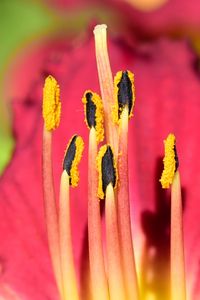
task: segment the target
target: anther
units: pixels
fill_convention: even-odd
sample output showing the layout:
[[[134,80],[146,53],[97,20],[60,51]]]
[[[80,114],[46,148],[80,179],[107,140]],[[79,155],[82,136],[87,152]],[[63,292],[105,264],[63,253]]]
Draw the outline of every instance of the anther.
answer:
[[[66,170],[67,173],[69,177],[69,182],[72,187],[76,187],[78,184],[79,180],[79,176],[78,165],[81,159],[83,150],[84,148],[84,144],[83,140],[80,136],[74,135],[69,142],[69,143],[66,150],[64,159],[63,164],[63,169]]]
[[[99,173],[98,198],[99,197],[100,199],[104,199],[107,186],[111,183],[114,189],[116,187],[117,183],[117,174],[116,165],[114,157],[113,151],[110,145],[105,145],[101,147],[97,157],[97,165]]]
[[[96,138],[97,142],[99,142],[103,141],[104,137],[104,131],[103,122],[104,118],[103,107],[102,101],[99,95],[95,93],[90,90],[87,90],[84,94],[82,101],[84,105],[85,116],[85,120],[88,127],[90,130],[93,126],[94,127],[96,131]]]
[[[174,134],[170,133],[167,138],[168,139],[164,140],[165,150],[165,155],[163,160],[164,164],[164,168],[160,181],[163,188],[169,188],[173,181],[176,170],[177,172],[178,164],[178,158],[175,143],[175,138]]]
[[[115,100],[115,104],[113,112],[113,117],[115,122],[118,124],[123,110],[126,106],[128,107],[129,119],[132,115],[132,113],[135,100],[134,76],[130,71],[129,71],[118,71],[114,79],[114,86]]]
[[[59,126],[60,120],[61,109],[60,94],[60,89],[58,84],[54,77],[50,76],[48,76],[45,81],[45,84],[43,90],[43,116],[46,130],[50,131],[55,129]]]

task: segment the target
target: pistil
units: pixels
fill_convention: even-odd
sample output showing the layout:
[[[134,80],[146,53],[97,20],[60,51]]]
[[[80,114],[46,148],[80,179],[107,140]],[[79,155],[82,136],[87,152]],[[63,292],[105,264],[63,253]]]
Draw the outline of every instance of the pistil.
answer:
[[[113,79],[109,60],[107,46],[107,26],[104,24],[100,25],[97,25],[94,30],[96,57],[98,72],[100,86],[104,109],[105,126],[105,130],[106,138],[107,142],[112,145],[116,156],[118,153],[118,137],[117,126],[113,124],[111,117],[112,112],[112,108],[114,104],[113,81]]]

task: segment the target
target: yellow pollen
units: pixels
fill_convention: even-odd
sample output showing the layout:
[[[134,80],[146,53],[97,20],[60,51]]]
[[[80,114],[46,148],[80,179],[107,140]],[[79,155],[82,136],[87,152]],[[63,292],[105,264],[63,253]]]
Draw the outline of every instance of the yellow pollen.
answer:
[[[120,124],[119,111],[121,111],[122,113],[123,107],[119,107],[118,98],[119,87],[118,86],[119,82],[121,81],[123,72],[122,71],[118,71],[115,76],[114,79],[114,95],[115,103],[113,107],[112,114],[113,122],[119,125]],[[135,92],[134,79],[134,75],[132,72],[128,71],[127,70],[128,76],[128,77],[131,83],[132,95],[132,106],[129,115],[129,120],[133,115],[133,109],[135,101]]]
[[[94,104],[96,108],[95,115],[95,120],[96,124],[95,127],[96,133],[96,137],[97,143],[103,141],[104,137],[104,128],[103,124],[104,120],[104,116],[103,105],[102,100],[99,95],[95,93],[90,90],[87,90],[84,94],[83,98],[82,99],[83,105],[84,103],[85,121],[86,123],[88,128],[90,129],[87,118],[87,100],[86,95],[87,93],[91,93],[92,94],[92,98],[91,100]]]
[[[164,168],[160,181],[163,189],[164,188],[169,188],[173,181],[175,172],[176,170],[175,148],[175,138],[174,134],[170,133],[167,138],[168,139],[164,140],[165,151],[165,155],[163,160],[164,164]]]
[[[112,147],[110,145],[106,144],[101,147],[99,151],[96,159],[97,165],[97,169],[99,174],[98,179],[98,188],[97,195],[100,199],[104,199],[105,198],[105,194],[103,190],[103,182],[102,165],[102,160],[107,150],[108,146],[111,148],[113,155],[113,166],[115,170],[115,177],[116,175],[115,186],[114,184],[113,188],[116,188],[118,179],[117,168],[116,164],[116,160],[114,158],[114,153]]]
[[[77,137],[75,141],[75,145],[76,147],[74,159],[73,159],[70,171],[70,183],[72,187],[77,187],[79,182],[79,175],[78,164],[79,164],[82,157],[82,155],[84,148],[84,143],[82,137],[78,136]],[[68,149],[74,136],[73,136],[69,142],[67,147],[66,151],[66,153]]]
[[[56,129],[59,125],[60,121],[61,108],[60,95],[60,89],[58,84],[56,80],[52,76],[48,76],[45,81],[45,84],[43,90],[43,116],[45,124],[45,128],[49,131]]]

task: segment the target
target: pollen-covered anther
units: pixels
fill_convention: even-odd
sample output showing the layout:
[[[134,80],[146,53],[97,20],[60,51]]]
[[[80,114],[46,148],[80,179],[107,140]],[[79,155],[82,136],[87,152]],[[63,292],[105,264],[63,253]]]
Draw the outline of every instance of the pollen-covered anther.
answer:
[[[175,142],[176,142],[176,140],[174,134],[170,133],[167,138],[168,139],[164,140],[165,151],[165,155],[163,160],[164,164],[164,168],[160,181],[163,188],[169,188],[173,181],[175,173],[178,167],[178,159]]]
[[[89,129],[90,129],[94,127],[96,131],[96,138],[97,142],[99,142],[103,141],[104,137],[104,128],[103,124],[104,120],[104,116],[103,105],[102,100],[99,95],[95,93],[90,90],[87,90],[84,94],[82,101],[84,105],[85,117],[85,121]]]
[[[135,91],[134,80],[134,76],[132,72],[125,70],[127,71],[120,71],[115,75],[114,82],[114,87],[115,105],[114,105],[112,113],[113,117],[113,121],[118,124],[120,120],[121,114],[123,110],[127,105],[128,109],[129,117],[133,116],[133,109],[135,101]]]
[[[78,136],[79,135],[74,135],[69,142],[66,150],[64,159],[63,164],[63,169],[66,170],[67,173],[69,177],[69,182],[72,187],[76,187],[78,185],[79,179],[79,174],[78,165],[81,159],[84,147],[84,143],[82,137]]]
[[[114,189],[117,185],[118,174],[117,173],[116,162],[115,160],[113,151],[110,145],[105,145],[101,147],[97,156],[97,167],[99,175],[98,188],[98,192],[97,194],[100,199],[104,199],[107,186],[111,183]]]
[[[48,76],[45,81],[45,84],[43,90],[43,116],[45,124],[45,128],[49,131],[56,129],[59,125],[60,121],[61,108],[60,95],[60,89],[58,84],[54,77],[50,76]]]

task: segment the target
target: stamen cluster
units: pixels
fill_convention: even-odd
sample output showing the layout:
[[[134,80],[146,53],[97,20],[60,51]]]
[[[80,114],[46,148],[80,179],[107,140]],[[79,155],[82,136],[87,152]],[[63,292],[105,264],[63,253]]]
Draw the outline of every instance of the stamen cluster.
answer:
[[[118,71],[113,82],[107,50],[106,31],[106,25],[97,25],[94,30],[97,65],[102,97],[90,90],[85,91],[82,100],[84,105],[85,119],[89,132],[88,159],[88,231],[90,270],[89,278],[93,300],[141,300],[139,291],[138,280],[135,263],[131,226],[129,195],[128,158],[128,138],[129,120],[133,113],[133,108],[135,101],[134,75],[129,71]],[[49,248],[56,281],[61,300],[81,300],[81,283],[78,284],[74,263],[71,230],[70,203],[70,187],[77,187],[79,180],[78,165],[81,159],[84,146],[83,138],[75,134],[69,142],[65,154],[60,182],[60,191],[59,204],[57,208],[54,190],[51,150],[52,146],[52,130],[59,126],[60,118],[60,111],[59,88],[55,79],[50,75],[45,81],[43,103],[43,116],[45,121],[43,135],[43,178],[45,211]],[[184,257],[183,253],[181,192],[179,173],[177,169],[177,155],[175,147],[175,136],[171,133],[165,141],[165,147],[164,170],[160,182],[165,189],[172,183],[172,206],[171,223],[174,224],[171,229],[171,283],[182,281],[177,288],[172,283],[171,294],[173,300],[185,300]],[[105,199],[105,233],[106,237],[105,252],[103,245],[102,220],[100,210],[100,199]],[[179,249],[181,259],[176,262],[177,249]],[[99,143],[104,140],[105,135],[105,143],[99,150]],[[180,295],[177,299],[174,295]],[[83,300],[89,300],[86,296]]]

